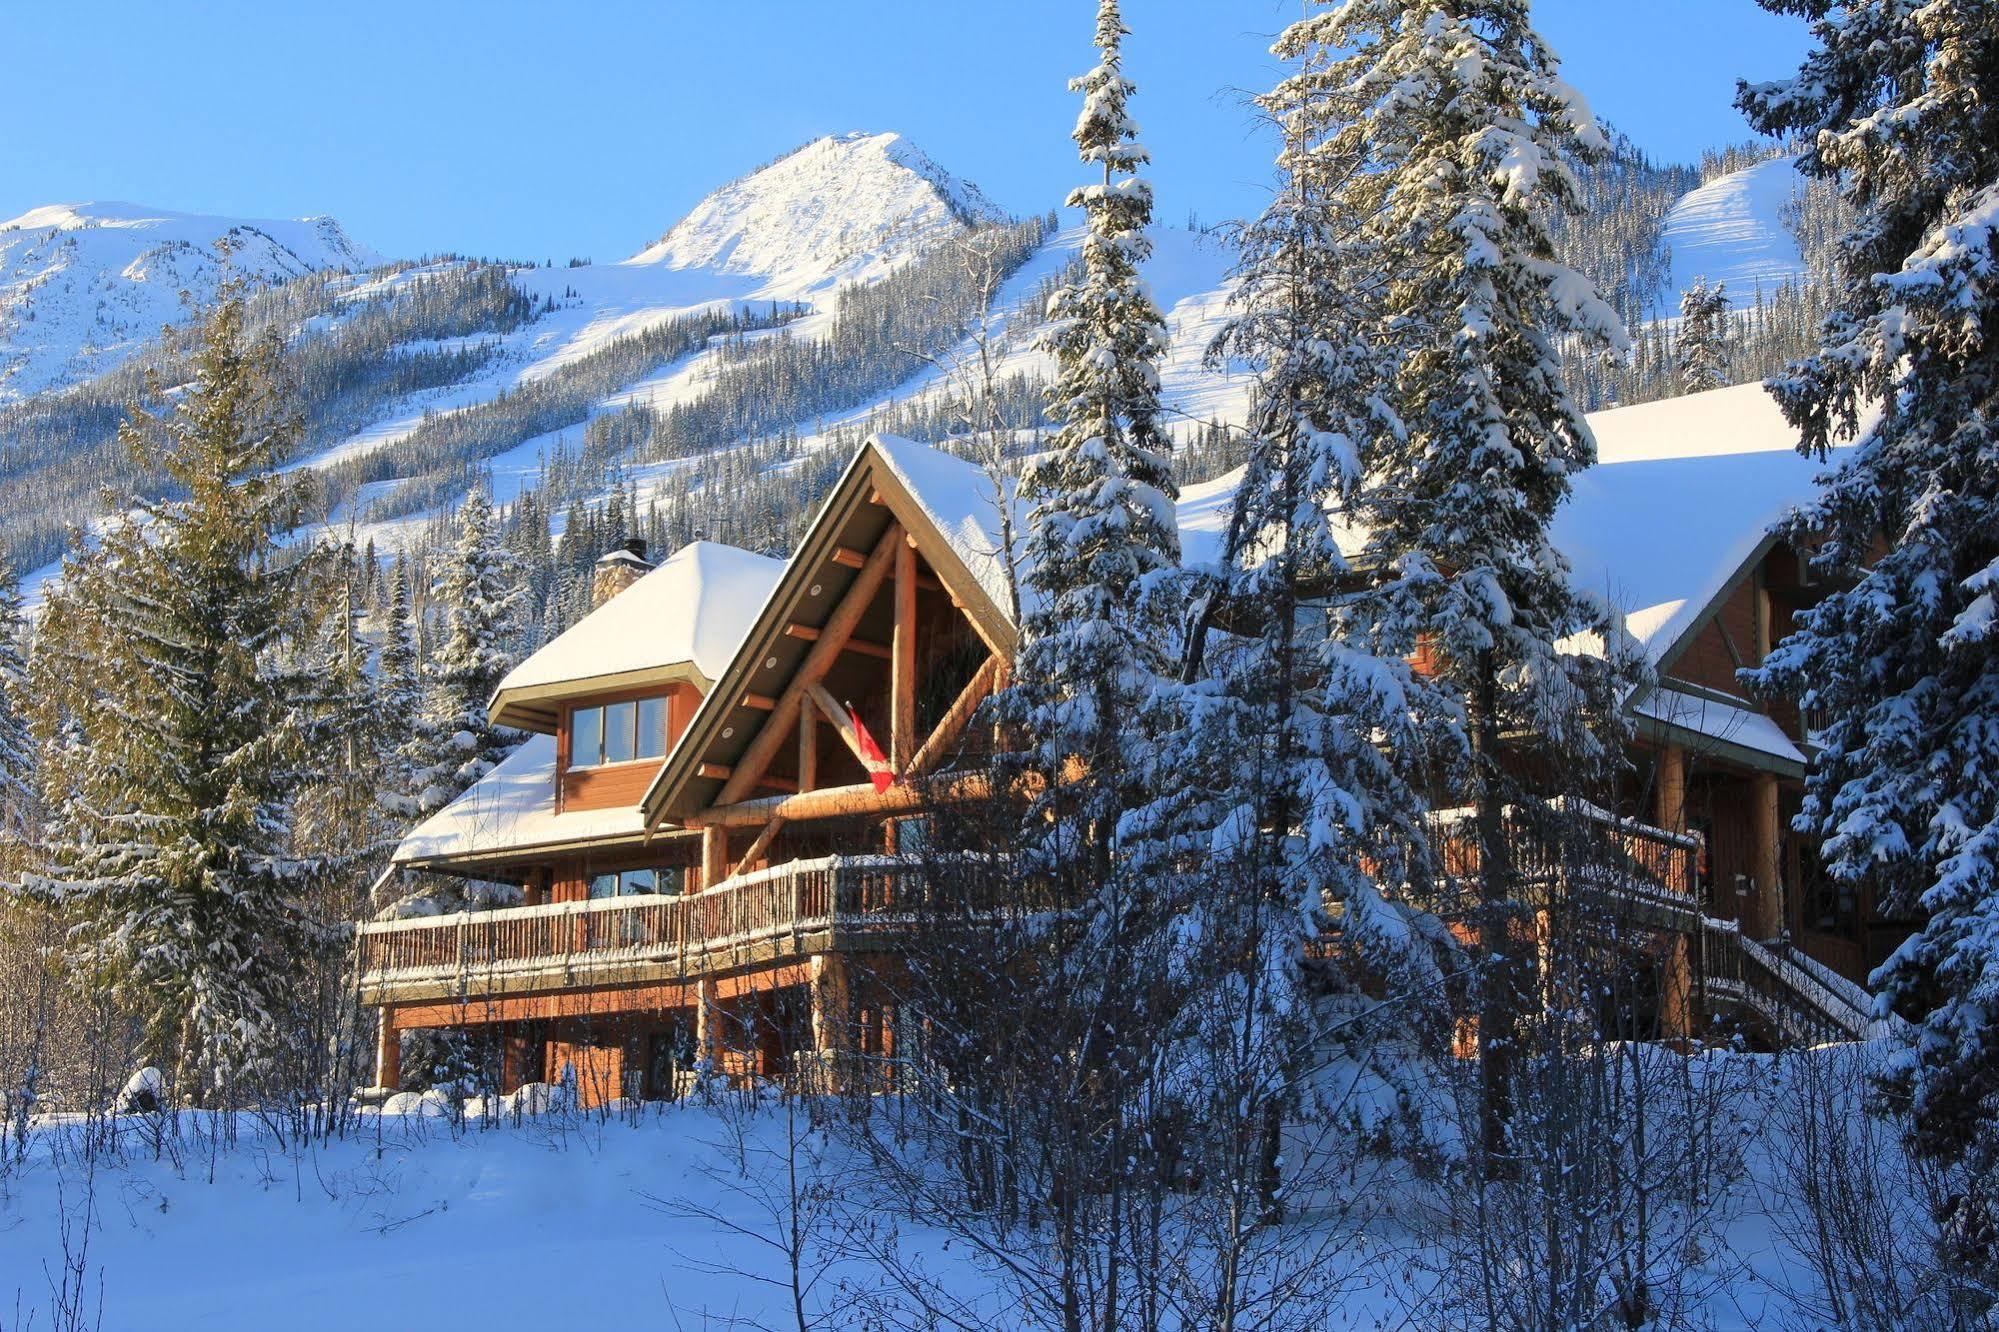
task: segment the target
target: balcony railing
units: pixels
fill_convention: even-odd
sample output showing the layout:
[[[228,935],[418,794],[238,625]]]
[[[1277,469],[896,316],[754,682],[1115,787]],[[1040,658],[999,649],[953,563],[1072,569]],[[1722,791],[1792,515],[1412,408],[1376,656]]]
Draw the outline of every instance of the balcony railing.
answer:
[[[368,1002],[495,993],[652,978],[683,978],[741,962],[780,960],[827,947],[834,932],[891,930],[906,918],[901,888],[927,868],[920,862],[880,856],[838,856],[781,865],[725,881],[711,890],[683,896],[633,896],[368,923],[356,928],[362,996]]]
[[[1672,912],[1697,912],[1697,862],[1701,839],[1615,815],[1585,801],[1564,797],[1535,808],[1507,807],[1502,831],[1516,881],[1529,897],[1560,887],[1605,891]],[[1478,833],[1471,810],[1448,810],[1431,816],[1431,834],[1443,874],[1451,880],[1475,880],[1481,872],[1481,853]]]

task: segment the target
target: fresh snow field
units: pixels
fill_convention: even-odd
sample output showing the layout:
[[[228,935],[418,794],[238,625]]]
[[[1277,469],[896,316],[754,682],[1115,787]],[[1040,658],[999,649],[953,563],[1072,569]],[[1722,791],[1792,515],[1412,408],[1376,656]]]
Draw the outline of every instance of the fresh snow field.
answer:
[[[348,1331],[358,1326],[532,1327],[561,1319],[671,1328],[788,1325],[790,1311],[769,1211],[755,1183],[780,1180],[790,1125],[778,1101],[750,1110],[736,1093],[714,1102],[690,1101],[609,1116],[555,1112],[454,1125],[409,1095],[411,1114],[363,1114],[349,1136],[320,1146],[281,1143],[243,1116],[234,1146],[204,1148],[213,1122],[188,1113],[179,1150],[155,1155],[151,1119],[121,1119],[119,1153],[90,1172],[73,1151],[76,1125],[44,1125],[30,1131],[28,1159],[0,1177],[0,1330],[44,1327],[66,1252],[83,1266],[91,1310],[102,1296],[102,1329]],[[1872,1058],[1871,1047],[1835,1047],[1786,1057],[1705,1055],[1693,1070],[1738,1088],[1716,1130],[1743,1143],[1746,1163],[1715,1212],[1725,1243],[1693,1253],[1705,1314],[1719,1330],[1784,1325],[1789,1293],[1810,1283],[1772,1216],[1785,1190],[1785,1137],[1806,1060]],[[1326,1328],[1395,1326],[1410,1301],[1428,1298],[1436,1261],[1412,1226],[1418,1187],[1370,1168],[1378,1218],[1362,1236],[1340,1236],[1337,1262],[1373,1263],[1325,1319]],[[893,1226],[904,1258],[993,1308],[993,1328],[1014,1326],[962,1248],[871,1195],[843,1147],[811,1132],[800,1117],[805,1181],[878,1226]],[[874,1287],[879,1273],[852,1259],[829,1266],[812,1303],[824,1311],[848,1288]],[[1844,1061],[1821,1068],[1821,1085],[1861,1087],[1859,1069]],[[817,1326],[854,1326],[835,1312]],[[1295,1226],[1324,1225],[1308,1212]]]

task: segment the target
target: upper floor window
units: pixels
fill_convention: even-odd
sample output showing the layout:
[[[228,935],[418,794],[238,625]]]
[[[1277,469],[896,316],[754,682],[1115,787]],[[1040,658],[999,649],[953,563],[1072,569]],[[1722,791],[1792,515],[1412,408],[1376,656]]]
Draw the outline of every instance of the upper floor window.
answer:
[[[575,768],[663,757],[667,746],[667,700],[663,697],[652,697],[572,710],[569,766]]]

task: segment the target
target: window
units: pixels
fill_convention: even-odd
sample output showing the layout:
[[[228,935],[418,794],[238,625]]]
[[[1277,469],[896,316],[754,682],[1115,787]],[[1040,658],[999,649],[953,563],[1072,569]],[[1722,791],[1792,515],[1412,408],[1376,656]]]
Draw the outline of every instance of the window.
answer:
[[[570,724],[571,745],[569,767],[576,768],[663,757],[667,748],[667,699],[661,696],[572,710]]]
[[[595,900],[637,895],[667,894],[676,895],[682,892],[685,870],[681,867],[635,869],[592,876],[588,888],[588,897]]]
[[[636,756],[635,733],[636,704],[627,701],[609,705],[603,709],[603,760],[608,763],[629,761]]]

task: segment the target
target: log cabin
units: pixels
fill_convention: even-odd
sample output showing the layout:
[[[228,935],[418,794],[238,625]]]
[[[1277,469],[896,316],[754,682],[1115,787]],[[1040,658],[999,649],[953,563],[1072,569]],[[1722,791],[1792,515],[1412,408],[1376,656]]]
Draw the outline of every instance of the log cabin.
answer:
[[[773,1075],[793,1061],[892,1053],[896,1030],[893,972],[898,879],[915,871],[930,808],[990,793],[989,742],[974,722],[982,701],[1005,684],[1016,640],[1015,593],[997,493],[979,469],[926,445],[876,436],[859,449],[788,561],[698,541],[652,567],[640,548],[613,552],[598,564],[594,612],[508,674],[490,701],[493,720],[529,733],[525,744],[455,802],[411,831],[394,854],[395,868],[519,885],[518,907],[368,923],[357,930],[361,998],[380,1012],[376,1084],[399,1087],[403,1033],[436,1026],[477,1029],[495,1055],[500,1086],[573,1080],[584,1102],[676,1096],[697,1066],[734,1076]],[[1821,589],[1773,523],[1807,495],[1817,466],[1792,451],[1792,434],[1758,385],[1594,414],[1601,464],[1580,479],[1554,530],[1578,586],[1608,597],[1652,662],[1657,683],[1623,701],[1634,727],[1629,773],[1599,821],[1638,882],[1660,974],[1660,1030],[1683,1034],[1733,1008],[1759,1017],[1774,1039],[1861,1034],[1868,1021],[1859,982],[1909,928],[1820,876],[1809,841],[1790,833],[1808,755],[1807,725],[1794,708],[1750,698],[1734,672],[1758,662]],[[1216,556],[1237,476],[1188,488],[1178,506],[1185,559]]]

